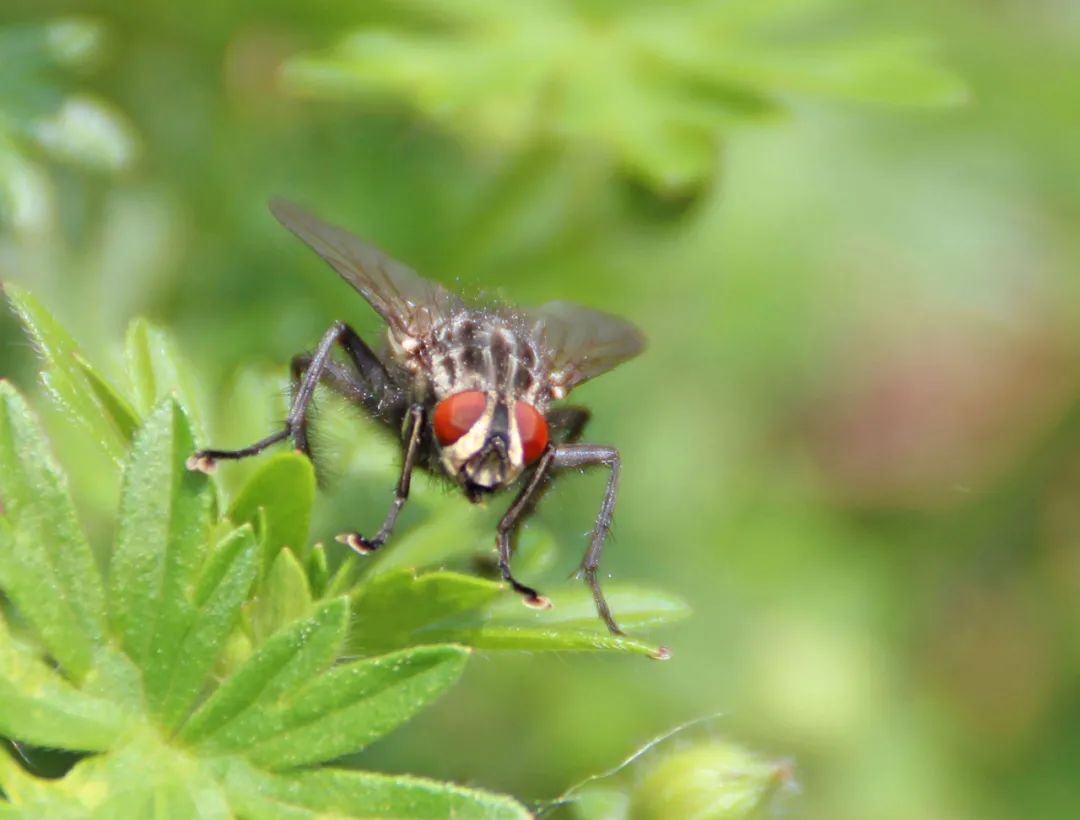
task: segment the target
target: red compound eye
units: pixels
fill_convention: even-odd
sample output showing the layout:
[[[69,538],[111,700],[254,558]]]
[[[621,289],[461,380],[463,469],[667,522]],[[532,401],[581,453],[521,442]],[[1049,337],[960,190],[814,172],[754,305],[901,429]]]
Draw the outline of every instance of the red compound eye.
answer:
[[[528,464],[533,462],[541,456],[549,442],[549,431],[547,423],[543,415],[531,405],[520,401],[515,404],[515,414],[517,425],[523,448],[524,461]]]
[[[486,409],[487,397],[483,391],[467,391],[448,397],[436,406],[433,418],[433,424],[436,437],[441,445],[447,446],[457,441],[480,419]]]

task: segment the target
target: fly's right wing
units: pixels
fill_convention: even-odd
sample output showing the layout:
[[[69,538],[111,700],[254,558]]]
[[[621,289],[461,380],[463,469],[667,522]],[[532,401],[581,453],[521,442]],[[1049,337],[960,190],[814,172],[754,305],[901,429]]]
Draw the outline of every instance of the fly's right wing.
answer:
[[[406,337],[418,338],[428,334],[433,326],[462,306],[461,299],[441,285],[418,275],[415,271],[391,258],[375,247],[342,229],[324,222],[293,203],[283,199],[272,199],[269,209],[279,221],[314,250],[372,305],[399,339]]]

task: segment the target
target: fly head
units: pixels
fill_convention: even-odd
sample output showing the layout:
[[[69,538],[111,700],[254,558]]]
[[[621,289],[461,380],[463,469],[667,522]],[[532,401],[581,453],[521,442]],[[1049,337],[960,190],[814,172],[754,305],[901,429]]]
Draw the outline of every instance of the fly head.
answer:
[[[446,473],[463,486],[468,497],[474,501],[514,483],[528,465],[536,461],[547,447],[549,438],[548,425],[543,415],[529,403],[493,391],[467,390],[448,396],[436,405],[433,417],[434,434],[441,448],[441,463]]]

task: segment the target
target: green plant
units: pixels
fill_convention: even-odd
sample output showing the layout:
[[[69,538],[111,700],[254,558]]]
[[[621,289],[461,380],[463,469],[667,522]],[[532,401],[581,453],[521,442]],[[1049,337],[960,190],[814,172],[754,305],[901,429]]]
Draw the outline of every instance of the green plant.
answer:
[[[42,157],[90,171],[119,171],[130,166],[137,150],[133,131],[119,112],[94,95],[69,91],[55,76],[89,71],[101,56],[104,34],[100,24],[81,18],[62,18],[43,23],[0,26],[0,64],[6,66],[0,88],[0,221],[9,221],[17,227],[40,227],[47,219],[45,204],[52,194],[38,160]]]
[[[719,136],[740,125],[777,116],[791,96],[814,96],[889,104],[927,106],[955,104],[966,96],[962,82],[930,58],[927,40],[901,33],[864,31],[838,0],[791,3],[700,0],[671,4],[582,0],[518,4],[479,0],[449,4],[430,0],[399,0],[382,24],[357,29],[323,52],[299,56],[285,66],[285,81],[300,94],[325,97],[356,96],[404,102],[423,118],[475,143],[513,151],[543,143],[562,144],[612,158],[615,164],[662,194],[680,194],[710,180],[717,166]]]
[[[127,343],[128,389],[121,390],[86,361],[70,338],[29,294],[8,285],[7,295],[45,361],[44,384],[53,398],[124,472],[112,545],[97,555],[81,529],[67,483],[27,402],[8,381],[0,381],[0,585],[4,595],[0,634],[0,734],[11,741],[10,754],[0,754],[0,785],[9,802],[0,808],[26,816],[146,815],[283,817],[336,816],[526,816],[525,808],[508,797],[412,777],[381,775],[321,765],[371,744],[434,700],[459,678],[473,648],[591,650],[655,654],[655,644],[604,634],[584,599],[566,601],[549,616],[527,612],[494,581],[446,571],[419,571],[460,547],[447,538],[442,550],[417,549],[377,572],[362,572],[352,556],[333,569],[321,545],[307,545],[316,480],[309,461],[289,452],[266,460],[228,504],[210,479],[184,469],[195,442],[191,394],[163,333],[141,321],[133,324]],[[686,607],[668,595],[623,589],[610,597],[626,624],[639,627],[683,615]],[[14,752],[28,746],[68,750],[82,757],[61,779],[46,779],[20,765]]]

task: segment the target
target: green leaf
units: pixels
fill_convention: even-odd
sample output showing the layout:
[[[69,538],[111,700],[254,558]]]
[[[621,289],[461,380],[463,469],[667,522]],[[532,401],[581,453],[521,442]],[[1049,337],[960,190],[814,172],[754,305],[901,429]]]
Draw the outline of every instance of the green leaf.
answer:
[[[275,701],[266,701],[234,721],[214,738],[214,751],[241,752],[252,762],[267,769],[286,769],[330,760],[359,750],[397,727],[439,696],[460,677],[469,654],[467,649],[450,645],[416,648],[335,667],[305,685],[296,687]]]
[[[144,416],[165,397],[172,397],[181,405],[197,431],[201,431],[203,427],[199,410],[199,403],[194,400],[194,393],[178,363],[178,358],[171,340],[166,332],[144,319],[139,318],[134,320],[129,326],[125,342],[128,372],[134,391],[136,405]]]
[[[632,636],[610,635],[597,616],[590,592],[586,588],[565,589],[552,596],[554,608],[540,612],[524,607],[518,595],[511,594],[503,584],[448,572],[435,572],[417,576],[405,570],[372,579],[355,592],[349,648],[360,655],[418,643],[451,642],[487,649],[515,650],[622,651],[664,658],[662,647]],[[619,623],[631,631],[665,623],[685,617],[689,610],[681,600],[661,593],[614,585],[604,591]]]
[[[124,716],[115,704],[83,693],[66,681],[36,653],[13,637],[4,620],[0,619],[0,736],[35,745],[85,751],[97,751],[109,748],[125,724]]]
[[[444,565],[456,559],[496,557],[494,534],[483,524],[487,519],[483,511],[472,505],[452,504],[438,504],[427,518],[396,536],[391,549],[382,550],[362,560],[365,579],[408,568],[413,570]],[[515,567],[520,575],[538,573],[548,566],[556,555],[555,542],[550,532],[538,527],[525,529],[522,533],[515,554]]]
[[[197,760],[162,742],[153,732],[143,731],[134,734],[127,742],[108,753],[84,759],[78,763],[60,780],[44,780],[13,771],[0,755],[0,779],[12,804],[22,810],[21,816],[29,818],[194,818],[226,819],[232,817],[224,790],[211,771]]]
[[[306,572],[289,548],[279,551],[260,593],[252,603],[251,617],[252,631],[257,645],[281,628],[310,614],[312,607],[312,598]]]
[[[399,570],[370,580],[357,589],[353,597],[353,615],[349,637],[349,651],[359,654],[371,654],[416,644],[445,640],[464,643],[480,627],[484,608],[507,592],[502,585],[482,579],[448,572],[434,572],[417,576],[411,570]]]
[[[24,401],[11,384],[0,379],[0,502],[4,517],[0,521],[0,580],[7,595],[34,629],[51,654],[75,680],[83,678],[91,668],[93,655],[104,639],[104,594],[100,572],[77,520],[64,477],[49,451],[45,437]]]
[[[223,540],[209,560],[199,580],[193,602],[196,609],[188,623],[182,640],[174,651],[164,651],[159,674],[163,683],[159,691],[150,691],[156,702],[152,704],[163,726],[171,728],[184,718],[204,688],[206,680],[225,647],[226,641],[239,619],[242,606],[257,575],[259,556],[258,546],[250,527],[244,526]]]
[[[623,651],[658,658],[668,658],[667,649],[634,636],[637,631],[683,619],[689,615],[690,609],[681,599],[663,592],[615,583],[605,585],[604,592],[612,612],[620,626],[631,634],[620,636],[609,633],[599,619],[591,593],[584,585],[552,591],[553,608],[545,611],[530,610],[508,595],[496,601],[485,611],[483,624],[471,643],[479,648],[494,649],[596,651]]]
[[[494,543],[493,537],[479,535],[477,508],[470,505],[441,505],[435,514],[403,532],[394,540],[392,549],[382,550],[364,559],[367,578],[406,568],[415,569],[436,565],[457,557],[471,555]]]
[[[966,87],[955,74],[936,64],[931,57],[931,44],[923,38],[891,35],[885,36],[864,36],[854,40],[803,46],[751,43],[749,47],[727,49],[715,56],[715,70],[749,84],[810,94],[875,103],[917,106],[951,106],[967,101],[968,95]]]
[[[342,597],[323,603],[309,618],[292,623],[271,638],[203,704],[183,729],[180,735],[185,742],[213,747],[216,735],[226,730],[231,723],[253,710],[259,710],[275,702],[292,689],[309,680],[329,666],[336,658],[343,642],[349,613],[348,601]]]
[[[147,419],[142,429],[137,433],[125,471],[121,495],[117,536],[110,569],[110,621],[123,649],[144,671],[147,688],[153,699],[167,688],[178,648],[195,613],[191,597],[199,566],[204,558],[209,534],[212,493],[207,477],[185,468],[185,461],[195,447],[187,419],[172,399],[166,399]]]
[[[281,547],[290,547],[299,556],[306,556],[311,514],[316,488],[315,474],[310,460],[299,453],[287,452],[277,454],[266,460],[244,486],[230,509],[228,517],[237,524],[248,522],[259,527],[259,534],[264,546],[265,566],[270,566]],[[259,518],[260,509],[265,515],[264,521]]]
[[[75,362],[99,401],[103,405],[119,431],[124,440],[130,442],[140,424],[140,419],[126,399],[118,393],[114,387],[105,380],[81,354],[77,352],[73,354]]]
[[[312,596],[319,598],[325,594],[330,582],[330,575],[326,553],[322,543],[317,543],[312,549],[307,564],[307,569]]]
[[[118,395],[100,375],[87,375],[92,369],[80,355],[76,343],[34,297],[16,285],[4,284],[3,289],[44,363],[43,381],[51,396],[77,424],[84,428],[106,453],[119,463],[127,449],[132,429],[132,414],[126,404],[113,398]]]
[[[454,818],[458,820],[525,820],[532,816],[522,805],[508,797],[416,777],[383,775],[341,769],[327,768],[285,774],[269,775],[234,761],[223,778],[230,805],[237,814],[250,817],[290,820],[338,817],[359,818]]]

